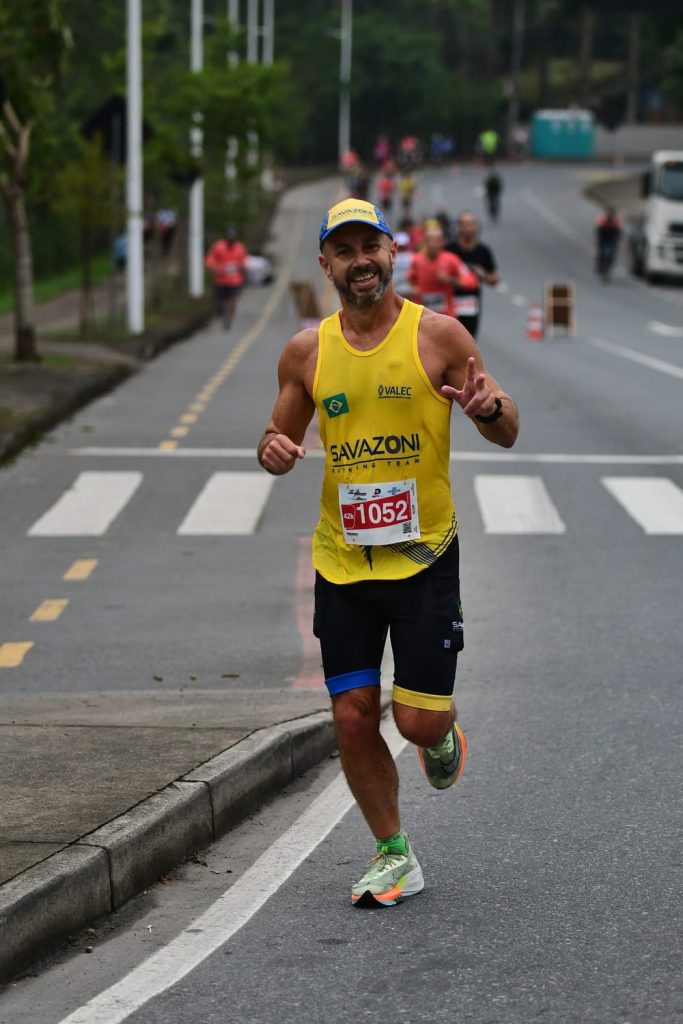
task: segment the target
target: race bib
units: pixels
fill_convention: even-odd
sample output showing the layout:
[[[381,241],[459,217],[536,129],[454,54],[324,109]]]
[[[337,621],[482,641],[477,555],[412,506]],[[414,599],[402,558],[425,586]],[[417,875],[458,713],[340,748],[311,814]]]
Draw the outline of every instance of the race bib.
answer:
[[[225,275],[233,275],[238,272],[239,268],[237,263],[228,263],[224,265],[223,271]]]
[[[446,294],[442,292],[438,292],[434,293],[423,293],[421,296],[421,302],[424,306],[433,311],[439,313],[445,313],[447,310],[448,303]]]
[[[468,317],[477,316],[479,312],[479,299],[477,295],[465,296],[455,296],[456,309],[456,316],[460,317],[464,316]]]
[[[339,499],[341,523],[345,541],[352,545],[386,545],[419,539],[420,535],[416,482],[415,478],[402,481],[363,485],[339,484]]]

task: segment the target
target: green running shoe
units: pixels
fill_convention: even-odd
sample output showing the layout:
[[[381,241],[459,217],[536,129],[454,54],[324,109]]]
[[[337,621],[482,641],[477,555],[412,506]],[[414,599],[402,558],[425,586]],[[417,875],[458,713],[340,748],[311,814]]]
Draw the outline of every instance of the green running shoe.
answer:
[[[456,721],[451,728],[444,739],[439,745],[430,748],[424,747],[418,747],[418,755],[424,771],[431,786],[437,789],[447,789],[457,781],[461,774],[465,764],[467,753],[467,741]]]
[[[352,886],[352,902],[357,906],[393,906],[405,897],[419,893],[424,887],[423,874],[407,835],[407,855],[389,851],[387,847],[379,847],[377,853],[371,860],[365,872],[358,882]]]

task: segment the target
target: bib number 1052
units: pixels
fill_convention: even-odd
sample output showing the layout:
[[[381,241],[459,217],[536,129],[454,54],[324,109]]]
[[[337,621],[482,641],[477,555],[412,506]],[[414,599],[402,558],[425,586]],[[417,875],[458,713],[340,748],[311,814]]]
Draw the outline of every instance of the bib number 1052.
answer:
[[[340,517],[345,540],[351,544],[385,545],[420,538],[415,479],[369,486],[340,485]]]

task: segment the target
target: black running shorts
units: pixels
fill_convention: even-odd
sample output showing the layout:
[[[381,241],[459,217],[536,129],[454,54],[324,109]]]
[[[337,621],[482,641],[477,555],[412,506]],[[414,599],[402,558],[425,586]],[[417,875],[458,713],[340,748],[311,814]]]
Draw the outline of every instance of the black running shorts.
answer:
[[[374,580],[342,585],[331,583],[316,572],[313,632],[320,642],[326,684],[331,696],[351,689],[380,683],[380,669],[386,638],[390,636],[394,659],[394,701],[411,706],[433,710],[449,710],[457,666],[457,654],[463,647],[463,622],[459,582],[459,546],[457,535],[442,556],[431,566],[406,579],[396,580]]]

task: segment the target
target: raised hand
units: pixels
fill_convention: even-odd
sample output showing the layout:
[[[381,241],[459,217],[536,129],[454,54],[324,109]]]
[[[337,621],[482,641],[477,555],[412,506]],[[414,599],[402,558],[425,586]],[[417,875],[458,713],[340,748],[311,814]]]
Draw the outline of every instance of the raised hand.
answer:
[[[441,393],[447,398],[458,403],[468,417],[479,415],[489,415],[496,409],[495,397],[488,386],[485,373],[476,373],[476,363],[474,357],[469,357],[467,363],[466,376],[461,390],[447,385],[441,386]]]

